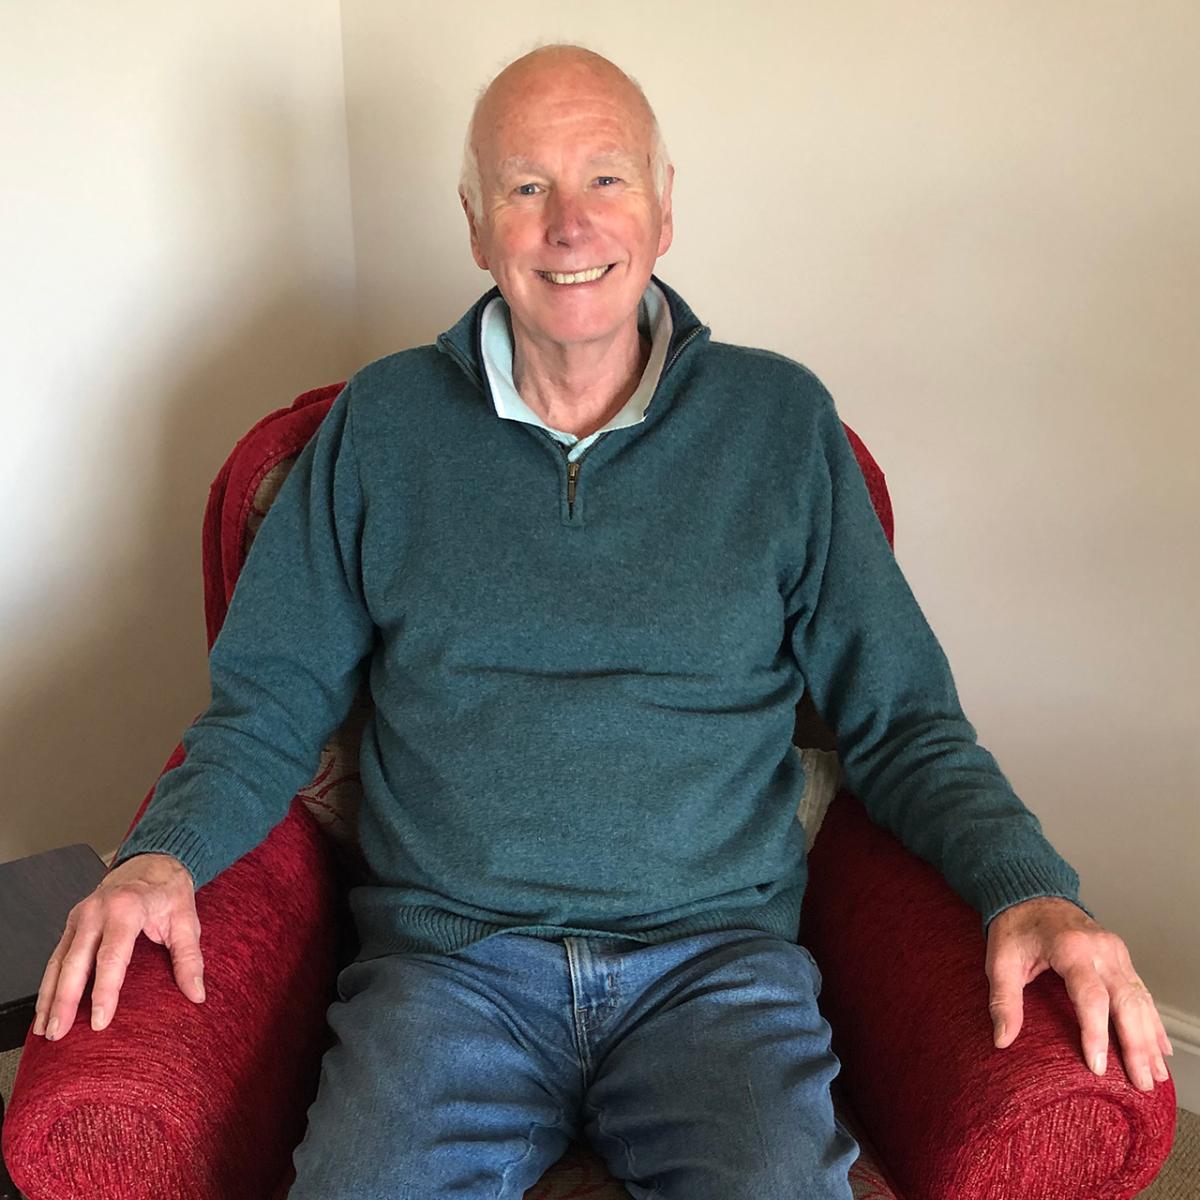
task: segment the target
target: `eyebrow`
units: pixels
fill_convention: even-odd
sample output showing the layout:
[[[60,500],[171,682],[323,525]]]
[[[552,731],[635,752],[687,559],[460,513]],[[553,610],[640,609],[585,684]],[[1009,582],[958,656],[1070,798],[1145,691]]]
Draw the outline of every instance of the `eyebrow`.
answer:
[[[543,165],[521,155],[514,155],[502,161],[497,172],[501,175],[528,171],[543,174],[549,173]],[[626,152],[614,151],[595,155],[587,160],[587,165],[618,165],[634,167],[637,160]]]

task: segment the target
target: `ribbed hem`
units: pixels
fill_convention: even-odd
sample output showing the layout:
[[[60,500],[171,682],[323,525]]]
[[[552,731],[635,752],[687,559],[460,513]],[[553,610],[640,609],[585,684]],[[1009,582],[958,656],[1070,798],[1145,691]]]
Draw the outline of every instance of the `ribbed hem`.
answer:
[[[160,853],[169,855],[181,861],[192,875],[194,888],[198,890],[214,876],[209,873],[212,862],[212,855],[206,840],[199,832],[184,826],[176,826],[157,834],[149,830],[142,832],[140,821],[113,859],[113,868],[138,854],[147,853]]]
[[[794,942],[797,938],[803,890],[801,886],[783,890],[765,904],[748,908],[725,908],[705,910],[666,924],[644,929],[631,921],[616,921],[602,928],[577,927],[548,924],[504,924],[475,919],[427,905],[390,905],[379,902],[379,888],[369,889],[374,895],[365,904],[358,888],[351,891],[350,902],[361,944],[358,961],[398,953],[427,953],[452,954],[499,933],[518,933],[552,940],[566,936],[624,938],[656,944],[704,932],[745,928],[756,929]]]
[[[1072,902],[1090,916],[1095,916],[1079,900],[1079,878],[1071,867],[1062,860],[1051,861],[1037,860],[1004,860],[991,866],[974,880],[977,888],[977,899],[974,906],[981,912],[985,931],[991,920],[1003,910],[1026,900],[1047,897],[1058,897]]]

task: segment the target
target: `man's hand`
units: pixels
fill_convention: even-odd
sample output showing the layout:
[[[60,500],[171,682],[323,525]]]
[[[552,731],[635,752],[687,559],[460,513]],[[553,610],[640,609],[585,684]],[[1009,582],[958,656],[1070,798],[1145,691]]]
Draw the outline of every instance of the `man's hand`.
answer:
[[[175,979],[181,991],[196,1003],[204,1001],[203,964],[199,944],[200,926],[195,907],[192,875],[180,861],[166,854],[137,854],[108,873],[93,892],[70,910],[64,932],[47,965],[37,999],[33,1034],[57,1041],[72,1028],[84,989],[95,963],[96,977],[91,999],[91,1023],[93,1030],[102,1030],[111,1021],[138,934],[143,931],[154,942],[168,946],[172,959]]]
[[[1022,902],[999,913],[988,925],[986,962],[995,1045],[1002,1049],[1013,1043],[1023,1023],[1023,988],[1049,967],[1064,979],[1081,1026],[1084,1060],[1096,1074],[1103,1075],[1107,1066],[1109,1012],[1116,1028],[1127,1073],[1136,1087],[1146,1092],[1169,1077],[1163,1056],[1174,1054],[1151,996],[1134,969],[1125,943],[1067,900],[1049,897]]]

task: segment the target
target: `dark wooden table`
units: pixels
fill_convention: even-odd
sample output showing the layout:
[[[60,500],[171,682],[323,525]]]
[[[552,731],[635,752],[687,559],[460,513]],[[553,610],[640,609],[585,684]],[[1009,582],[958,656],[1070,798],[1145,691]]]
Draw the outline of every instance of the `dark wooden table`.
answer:
[[[87,844],[75,844],[0,865],[0,1052],[22,1047],[33,1019],[38,990],[49,958],[62,935],[70,908],[94,889],[108,868]],[[0,1161],[0,1200],[19,1196]],[[3,1121],[3,1100],[0,1096],[0,1127]]]

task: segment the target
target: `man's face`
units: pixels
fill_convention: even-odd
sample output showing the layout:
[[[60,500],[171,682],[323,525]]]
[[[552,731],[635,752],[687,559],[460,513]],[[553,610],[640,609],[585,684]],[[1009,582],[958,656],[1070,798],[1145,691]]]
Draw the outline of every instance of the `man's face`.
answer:
[[[635,318],[656,260],[671,243],[670,178],[661,204],[655,191],[650,163],[651,133],[648,117],[628,82],[576,64],[539,65],[495,86],[481,107],[475,128],[482,189],[482,212],[468,215],[473,256],[480,267],[490,271],[511,309],[514,327],[536,342],[561,346],[610,339]],[[587,271],[583,281],[561,281]]]

